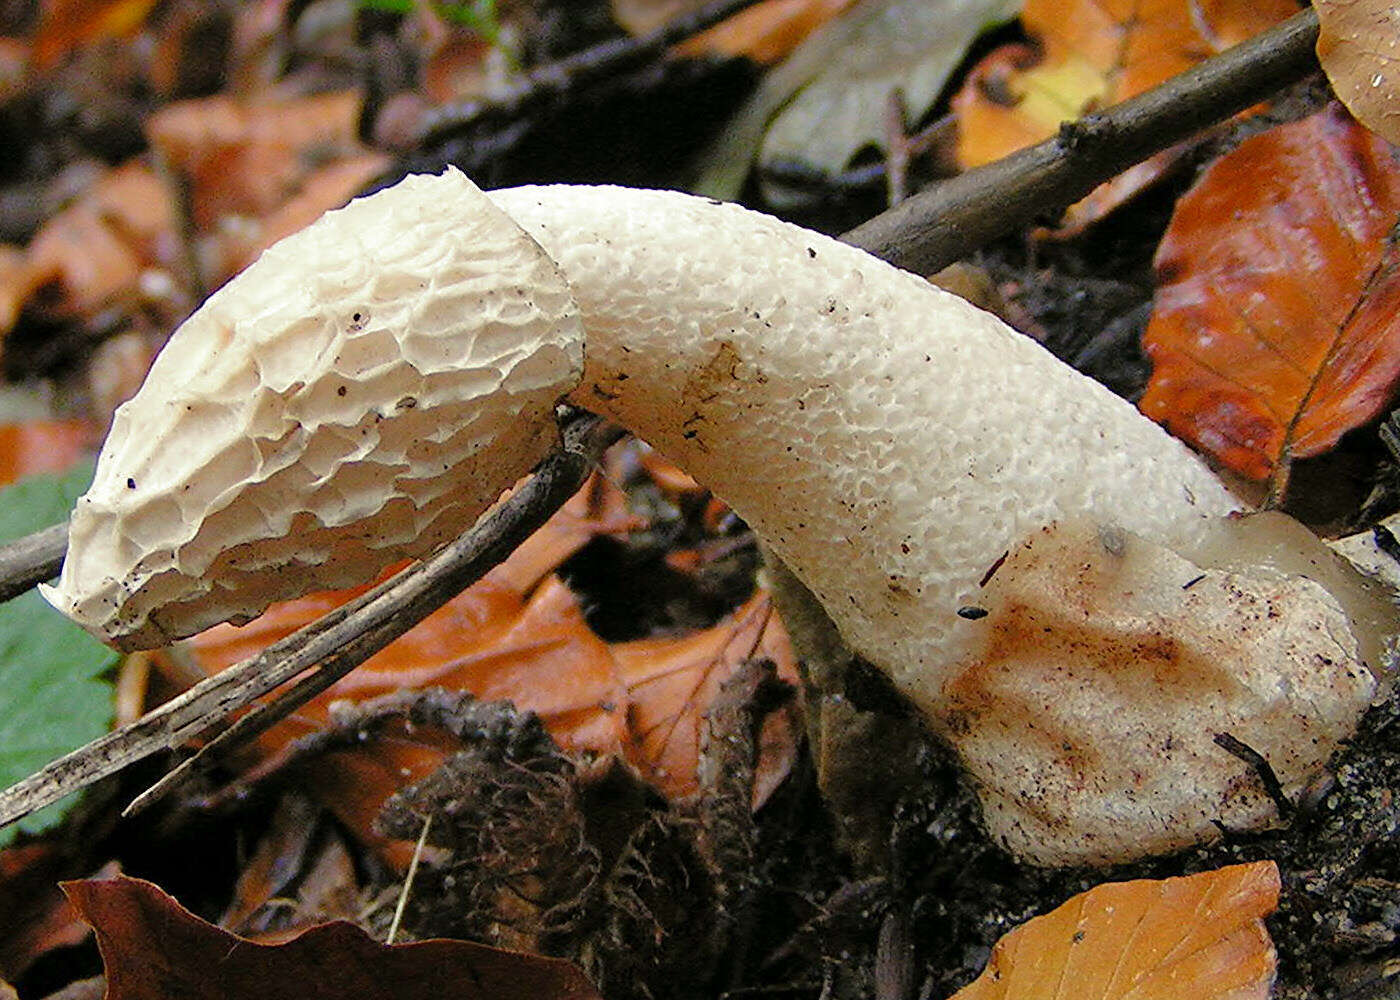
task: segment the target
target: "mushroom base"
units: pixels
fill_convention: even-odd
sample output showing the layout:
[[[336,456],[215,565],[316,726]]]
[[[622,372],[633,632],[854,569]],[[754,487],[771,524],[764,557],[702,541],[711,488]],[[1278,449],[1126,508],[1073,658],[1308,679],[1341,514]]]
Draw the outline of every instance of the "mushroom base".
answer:
[[[979,789],[987,825],[995,838],[1022,859],[1045,866],[1118,862],[1217,839],[1222,829],[1260,828],[1278,820],[1278,810],[1255,769],[1214,742],[1223,733],[1263,755],[1289,797],[1297,795],[1353,730],[1375,691],[1375,679],[1360,657],[1346,613],[1317,582],[1265,568],[1253,575],[1199,566],[1168,549],[1119,530],[1081,522],[1046,527],[1015,547],[984,587],[973,645],[957,675],[938,692],[913,693],[940,732],[953,744]]]

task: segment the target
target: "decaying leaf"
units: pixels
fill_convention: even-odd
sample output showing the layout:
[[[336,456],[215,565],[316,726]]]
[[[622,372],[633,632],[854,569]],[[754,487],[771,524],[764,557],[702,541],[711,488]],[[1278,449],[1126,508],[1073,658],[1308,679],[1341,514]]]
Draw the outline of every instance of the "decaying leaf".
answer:
[[[145,129],[153,147],[164,160],[192,183],[191,209],[196,225],[207,230],[226,216],[262,216],[279,207],[298,190],[315,167],[361,151],[355,133],[361,97],[356,92],[344,91],[291,100],[250,102],[224,96],[185,101],[164,106],[149,118]]]
[[[39,27],[34,37],[32,51],[35,68],[41,71],[47,70],[76,48],[105,39],[128,36],[139,28],[155,4],[155,0],[48,0],[44,4]]]
[[[508,700],[541,716],[555,741],[567,752],[623,757],[666,794],[677,797],[694,793],[702,716],[721,685],[750,655],[774,659],[786,680],[795,679],[795,662],[780,624],[761,593],[714,627],[688,636],[609,644],[593,633],[573,592],[552,573],[565,559],[598,533],[622,533],[639,525],[616,488],[598,477],[502,565],[261,739],[260,754],[273,757],[295,740],[325,726],[328,706],[336,700],[364,701],[400,690],[439,687],[470,692],[484,700]],[[370,831],[381,802],[406,782],[423,778],[454,748],[441,733],[386,732],[371,747],[332,752],[304,763],[308,787],[352,829],[396,863],[407,861],[406,845],[385,843]],[[246,627],[219,626],[194,638],[188,647],[201,672],[211,674],[245,658],[336,607],[358,591],[314,595],[278,605]],[[763,758],[756,777],[756,799],[761,802],[785,776],[794,755],[794,736],[784,717],[775,715],[763,732]]]
[[[739,12],[730,18],[677,47],[677,53],[684,56],[715,54],[731,57],[745,57],[764,65],[772,64],[786,57],[806,38],[824,23],[841,14],[857,0],[765,0]]]
[[[718,695],[720,687],[748,659],[767,658],[778,664],[784,679],[794,679],[792,653],[767,595],[760,592],[718,625],[687,637],[639,640],[614,645],[611,649],[631,701],[628,749],[634,764],[651,782],[674,798],[695,792],[697,756],[705,713]],[[763,803],[787,773],[795,750],[795,737],[782,715],[777,715],[764,727],[762,753],[766,764],[755,773],[754,804]]]
[[[1155,369],[1140,406],[1145,413],[1239,473],[1257,479],[1285,473],[1290,459],[1316,455],[1330,449],[1344,432],[1377,417],[1391,401],[1400,371],[1400,280],[1394,227],[1400,218],[1400,167],[1395,150],[1334,107],[1249,139],[1208,168],[1179,204],[1156,258],[1159,283],[1153,316],[1143,339]]]
[[[38,960],[55,950],[81,944],[91,931],[78,918],[58,888],[57,881],[71,861],[54,841],[38,840],[26,844],[0,849],[0,978],[18,979]]]
[[[195,916],[152,883],[122,876],[65,883],[64,888],[75,908],[95,929],[107,976],[107,1000],[310,1000],[351,997],[367,1000],[601,1000],[579,968],[566,961],[500,950],[464,941],[433,940],[399,945],[382,945],[352,923],[338,921],[317,926],[281,945],[261,945],[233,935]]]
[[[997,49],[976,66],[953,102],[959,125],[958,161],[965,169],[981,165],[1054,135],[1062,123],[1131,97],[1296,13],[1292,0],[1064,0],[1028,0],[1021,21],[1038,44]],[[1066,230],[1080,229],[1156,179],[1176,156],[1167,150],[1099,188],[1065,214]]]
[[[1400,144],[1400,51],[1400,8],[1385,0],[1319,0],[1314,4],[1320,23],[1320,32],[1317,47],[1319,60],[1337,95],[1358,120],[1394,144]]]
[[[23,288],[23,300],[44,285],[49,287],[45,308],[66,317],[88,316],[103,307],[139,298],[142,273],[148,268],[169,263],[175,253],[171,196],[151,169],[133,161],[106,172],[70,206],[48,220],[32,240],[27,252],[27,283]]]
[[[820,176],[841,173],[857,152],[868,145],[882,150],[887,142],[885,113],[896,90],[902,93],[909,118],[922,118],[973,41],[983,30],[1012,16],[1021,0],[869,0],[813,34],[786,61],[770,73],[715,146],[706,152],[695,192],[730,200],[739,193],[761,139],[760,163],[767,165],[796,163]],[[783,204],[783,192],[769,185],[763,192],[771,204]]]
[[[996,945],[986,968],[978,979],[953,996],[953,1000],[1255,1000],[1267,999],[1275,975],[1276,955],[1262,919],[1276,907],[1280,884],[1276,865],[1260,861],[1179,878],[1102,884],[1006,934]]]
[[[268,827],[238,875],[231,901],[218,922],[223,929],[254,938],[261,943],[280,943],[307,927],[334,919],[354,920],[364,906],[350,853],[334,825],[323,820],[316,804],[294,791],[281,795]]]

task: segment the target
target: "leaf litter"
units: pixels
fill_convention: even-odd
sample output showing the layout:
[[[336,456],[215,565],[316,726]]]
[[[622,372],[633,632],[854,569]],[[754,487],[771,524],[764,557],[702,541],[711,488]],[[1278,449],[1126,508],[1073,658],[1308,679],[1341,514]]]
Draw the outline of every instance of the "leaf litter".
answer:
[[[696,886],[700,893],[697,900],[703,904],[706,892],[718,892],[717,887],[702,888],[713,873],[707,872],[703,857],[695,853],[695,842],[684,838],[676,839],[674,828],[668,828],[664,820],[656,821],[667,812],[665,803],[656,799],[646,799],[652,793],[626,782],[620,790],[607,770],[599,774],[589,771],[575,783],[574,795],[584,794],[586,789],[595,787],[621,793],[620,799],[635,803],[640,800],[647,804],[642,814],[651,816],[652,821],[624,828],[643,835],[634,846],[646,846],[639,841],[646,841],[654,845],[646,850],[614,853],[607,856],[615,858],[646,858],[655,860],[658,864],[667,863],[674,865],[674,872],[682,875]],[[513,588],[517,591],[512,600],[516,609],[540,596],[540,606],[536,613],[544,617],[546,611],[569,621],[569,628],[576,628],[580,619],[586,621],[591,610],[587,607],[579,608],[567,589],[549,576],[549,570],[554,560],[546,555],[536,559],[535,565],[517,571],[517,578],[508,582],[506,592]],[[442,797],[432,795],[431,778],[445,761],[452,759],[453,754],[462,752],[461,741],[450,738],[426,739],[425,734],[430,727],[418,727],[412,732],[407,731],[394,735],[392,739],[380,739],[381,744],[398,740],[400,748],[405,751],[404,759],[417,762],[417,770],[412,770],[408,777],[416,779],[408,787],[417,788],[422,794],[417,798],[409,797],[419,808],[441,802]],[[1314,907],[1311,913],[1322,915],[1321,930],[1317,933],[1322,940],[1335,942],[1330,946],[1339,951],[1342,946],[1336,942],[1362,940],[1362,954],[1373,954],[1376,948],[1384,948],[1384,920],[1372,921],[1375,926],[1363,933],[1349,929],[1344,923],[1349,913],[1362,912],[1364,908],[1329,907],[1320,887],[1310,899]],[[357,779],[356,767],[367,767],[378,772],[379,788],[405,789],[405,776],[400,767],[410,765],[402,764],[395,758],[381,756],[379,748],[371,748],[371,753],[361,753],[351,750],[344,753],[345,766],[340,770],[341,778],[346,784],[354,784]],[[699,695],[700,686],[695,677],[707,678],[718,671],[701,666],[698,675],[691,675],[696,669],[694,656],[688,655],[683,648],[676,653],[676,660],[687,662],[685,669],[664,669],[657,679],[638,681],[638,687],[669,684],[682,692],[679,701],[686,704],[690,702],[703,703],[705,699]],[[309,870],[318,866],[322,858],[333,859],[337,853],[333,847],[325,845],[316,846],[304,842],[294,832],[277,847],[270,843],[268,849],[274,857],[281,857],[289,863]],[[698,719],[698,714],[668,715],[663,711],[659,716],[661,725],[645,724],[646,715],[638,710],[634,713],[641,722],[627,731],[633,736],[641,735],[643,743],[647,735],[659,735],[663,744],[688,742],[691,737],[675,741],[668,735],[675,730],[674,722],[678,719]],[[337,197],[341,200],[352,191],[357,183],[355,171],[364,169],[365,173],[357,176],[369,176],[369,167],[356,167],[354,145],[348,145],[335,155],[343,157],[334,163],[344,168],[344,172],[336,183],[341,194],[327,197],[327,205],[335,203]],[[1334,804],[1322,806],[1320,815],[1325,818],[1354,807],[1346,804],[1356,798],[1358,786],[1356,775],[1345,769],[1339,773],[1335,792],[1333,796]],[[1365,851],[1367,842],[1375,835],[1384,839],[1386,826],[1379,818],[1381,813],[1367,813],[1363,816],[1359,811],[1349,822],[1353,828],[1367,831],[1366,835],[1355,842],[1346,845],[1350,850]],[[687,643],[705,647],[707,651],[701,660],[714,655],[716,644],[721,648],[721,657],[727,657],[735,650],[752,648],[750,641],[730,641],[722,639],[719,632],[707,636],[702,634],[689,640],[679,640],[682,646]],[[897,911],[898,907],[897,897],[901,891],[919,893],[930,890],[936,879],[929,879],[928,872],[916,867],[904,873],[914,881],[884,897],[887,904]],[[933,933],[929,933],[928,919],[930,911],[946,906],[941,902],[936,904],[928,901],[945,898],[931,892],[923,896],[925,908],[917,921],[923,930],[918,939],[926,943],[947,940],[946,928],[938,927]],[[240,209],[231,213],[220,211],[213,212],[204,217],[204,223],[210,226],[224,225],[229,220],[241,217],[259,228],[267,225],[270,230],[277,227],[268,225],[264,215]],[[618,674],[631,676],[630,670],[618,670],[615,665],[608,670],[606,684],[592,693],[592,706],[581,715],[597,721],[597,709],[600,705],[599,694],[611,684],[610,690],[618,690]],[[291,742],[283,745],[284,749],[295,744],[298,740],[313,736],[317,733],[334,733],[334,724],[328,728],[325,720],[332,717],[326,715],[323,719],[311,718],[299,736],[291,736]],[[1228,849],[1232,851],[1270,851],[1269,840],[1258,844],[1231,844]],[[263,889],[259,891],[249,887],[249,905],[260,896],[265,900],[271,897],[266,887],[273,884],[268,876],[262,876]],[[369,836],[364,832],[370,826],[372,810],[367,808],[363,822],[349,822],[348,829],[358,831],[357,835]],[[624,881],[610,884],[628,888],[627,878],[636,876],[637,868],[624,864],[618,870]],[[616,658],[627,645],[637,642],[639,650],[655,640],[643,639],[615,645],[617,649],[610,649],[609,655]],[[216,274],[220,271],[217,265],[210,267],[206,261],[220,259],[217,249],[211,258],[208,247],[215,244],[207,244],[200,252],[210,272]],[[181,264],[173,258],[163,258],[163,263],[158,259],[157,266],[168,269],[179,277]],[[1040,899],[1064,898],[1063,881],[1058,888],[1046,890]],[[663,922],[650,924],[643,920],[630,926],[634,929],[649,928],[653,931],[668,925]],[[678,773],[682,770],[669,763],[655,764],[655,772]],[[218,169],[204,173],[207,183],[214,184],[224,180]],[[1325,881],[1334,877],[1326,868],[1319,868],[1309,877]],[[1011,904],[1002,912],[1027,914],[1029,910],[1025,905]],[[315,198],[308,198],[308,204],[301,209],[308,218],[316,213]],[[1189,863],[1207,865],[1220,863],[1220,854]],[[926,829],[937,831],[946,820],[935,815]],[[142,940],[132,942],[132,956],[139,957],[146,942]],[[548,790],[553,787],[548,781],[532,794],[548,799]],[[326,870],[344,872],[343,864],[339,865],[333,860],[326,860]],[[1289,927],[1298,919],[1286,912],[1282,916],[1282,926]],[[1027,876],[1009,876],[1004,869],[998,877],[1004,882],[1008,877],[1034,881]],[[644,909],[656,918],[660,902],[653,899],[656,909],[649,905]],[[499,903],[511,896],[511,891],[490,897]],[[833,887],[829,882],[812,899],[825,899],[823,893]],[[675,565],[683,567],[691,560],[689,556],[673,560]],[[312,182],[307,180],[293,180],[293,185],[303,185],[302,190],[308,189]],[[615,943],[624,943],[629,940],[627,932],[613,938]],[[830,910],[836,914],[840,908],[833,892]],[[119,295],[115,299],[108,297],[105,301],[123,304],[129,300]],[[663,886],[677,884],[667,877],[661,877],[657,883]],[[252,866],[247,869],[250,882],[259,880]],[[616,898],[624,900],[634,900],[638,897],[621,892]],[[275,9],[276,4],[268,4],[260,17],[267,22],[266,11]],[[972,968],[976,963],[963,957],[962,968]],[[614,722],[602,728],[614,733],[619,729]],[[736,616],[738,620],[749,621],[749,613],[746,609],[743,614]],[[160,239],[169,240],[172,231],[162,230]],[[199,234],[200,240],[208,240],[215,234],[204,232]],[[239,156],[236,147],[229,162],[238,162]],[[1314,829],[1324,825],[1323,820],[1313,819]],[[622,693],[625,698],[633,697],[623,684]],[[338,876],[332,875],[328,877],[328,884],[335,884]],[[791,808],[791,804],[779,801],[778,808]],[[935,858],[929,858],[928,863],[935,866],[941,863]],[[119,227],[119,233],[130,233],[130,227]],[[551,754],[541,750],[539,757],[549,759]],[[31,299],[34,293],[30,289],[22,298]],[[242,251],[236,250],[227,254],[231,259]],[[815,822],[815,814],[808,814],[807,822]],[[630,883],[631,891],[636,892],[638,883]],[[377,698],[371,696],[366,704],[372,705]],[[628,705],[629,712],[636,708],[636,702]],[[280,751],[274,750],[272,760],[276,760]],[[968,867],[976,867],[977,861],[970,861]],[[685,992],[678,982],[676,992]],[[194,194],[198,195],[201,185],[196,185]],[[982,935],[989,943],[993,935]],[[232,141],[235,148],[242,139],[237,139]],[[646,952],[644,947],[638,947],[638,954]],[[1353,867],[1362,863],[1359,855]],[[393,723],[388,723],[385,731],[392,729]],[[138,252],[148,253],[137,244]],[[441,846],[428,849],[441,852]],[[269,787],[276,787],[276,782],[268,782]],[[776,884],[786,884],[779,877]],[[421,822],[412,829],[421,829]],[[284,886],[289,883],[277,882],[275,884]],[[1096,881],[1103,876],[1091,876]],[[808,883],[809,887],[823,883]],[[237,183],[236,178],[230,178],[230,182]],[[993,887],[992,893],[1002,891]],[[314,156],[308,163],[316,163]],[[533,816],[538,814],[528,813],[523,815]],[[877,915],[876,923],[882,925]],[[347,120],[343,115],[338,121]],[[376,694],[372,689],[367,695]],[[377,697],[385,697],[381,691]],[[507,914],[513,918],[519,914]],[[864,923],[869,926],[868,916]],[[769,880],[774,881],[770,871]],[[1305,918],[1301,924],[1308,925]],[[521,594],[530,595],[522,599]],[[354,709],[347,709],[352,715]],[[259,790],[254,786],[255,795]],[[597,786],[590,784],[596,780]],[[961,874],[971,875],[970,871]],[[315,174],[303,176],[310,178]],[[124,287],[130,287],[129,281]]]
[[[1400,221],[1400,166],[1394,150],[1336,106],[1248,139],[1206,169],[1195,186],[1180,199],[1156,256],[1158,291],[1144,343],[1155,367],[1140,405],[1143,411],[1238,473],[1256,479],[1273,478],[1279,495],[1292,461],[1329,451],[1345,432],[1381,416],[1392,402],[1400,369],[1400,323],[1396,320],[1400,285],[1395,227]]]

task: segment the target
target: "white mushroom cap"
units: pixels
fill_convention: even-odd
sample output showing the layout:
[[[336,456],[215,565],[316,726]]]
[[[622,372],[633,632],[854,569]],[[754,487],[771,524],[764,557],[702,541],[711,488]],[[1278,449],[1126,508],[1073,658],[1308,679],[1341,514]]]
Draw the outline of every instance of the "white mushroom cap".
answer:
[[[75,508],[62,578],[44,596],[81,625],[124,648],[153,648],[226,620],[247,620],[276,600],[365,580],[393,561],[427,553],[458,534],[543,456],[554,439],[553,407],[579,376],[582,340],[569,287],[540,248],[483,198],[452,198],[467,181],[415,176],[373,197],[360,199],[274,246],[203,305],[172,336],[137,395],[118,410],[90,489]]]
[[[995,699],[980,701],[990,624],[1019,620],[1005,557],[1058,524],[1131,535],[1133,550],[1157,553],[1152,573],[1176,581],[1187,554],[1206,571],[1229,561],[1200,555],[1237,502],[1192,454],[1128,405],[985,312],[846,245],[734,206],[674,193],[605,188],[527,188],[483,194],[451,170],[364,198],[271,250],[178,330],[141,393],[121,411],[89,495],[74,514],[69,561],[50,599],[96,632],[127,646],[156,644],[227,618],[244,618],[292,592],[365,578],[390,560],[427,551],[458,530],[535,461],[554,432],[549,409],[562,394],[639,432],[730,503],[823,604],[848,644],[882,670],[958,748],[983,785],[996,834],[1033,861],[1104,860],[1214,833],[1213,818],[1259,820],[1256,786],[1237,760],[1197,745],[1179,760],[1208,761],[1176,784],[1075,771],[1075,761],[1016,756],[1029,705],[1043,722],[1064,725],[1049,677],[1074,677],[1065,701],[1108,706],[1085,720],[1106,761],[1122,749],[1123,730],[1097,724],[1176,705],[1148,742],[1237,727],[1253,713],[1307,723],[1248,732],[1290,787],[1307,777],[1359,717],[1373,686],[1334,597],[1261,568],[1268,588],[1215,574],[1201,594],[1233,590],[1293,615],[1285,641],[1268,629],[1242,629],[1236,644],[1200,643],[1189,670],[1135,671],[1131,686],[1093,663],[1064,666],[1067,637],[1026,667],[997,670]],[[1094,621],[1131,630],[1197,611],[1198,600],[1155,596],[1119,615],[1120,584]],[[1042,790],[1058,780],[1069,824],[1038,819]],[[1000,594],[993,614],[980,621],[958,613]],[[1213,610],[1185,631],[1208,632],[1230,619]],[[1319,647],[1294,639],[1324,623]],[[1082,545],[1073,551],[1097,568],[1102,554]],[[974,714],[987,734],[963,738]]]

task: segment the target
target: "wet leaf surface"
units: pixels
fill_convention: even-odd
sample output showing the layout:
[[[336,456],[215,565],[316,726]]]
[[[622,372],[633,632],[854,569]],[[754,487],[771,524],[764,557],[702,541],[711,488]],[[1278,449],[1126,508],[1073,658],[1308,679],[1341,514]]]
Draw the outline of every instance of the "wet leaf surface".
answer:
[[[1180,200],[1156,258],[1159,287],[1144,342],[1155,368],[1141,405],[1143,412],[1239,473],[1259,480],[1285,471],[1290,460],[1325,453],[1348,430],[1377,417],[1391,401],[1400,371],[1400,281],[1394,228],[1400,216],[1400,169],[1394,150],[1336,108],[1248,139],[1205,171],[1194,188]]]
[[[1317,50],[1319,59],[1338,96],[1357,119],[1392,143],[1400,144],[1400,13],[1394,4],[1383,0],[1319,0],[1314,5],[1321,23]]]

